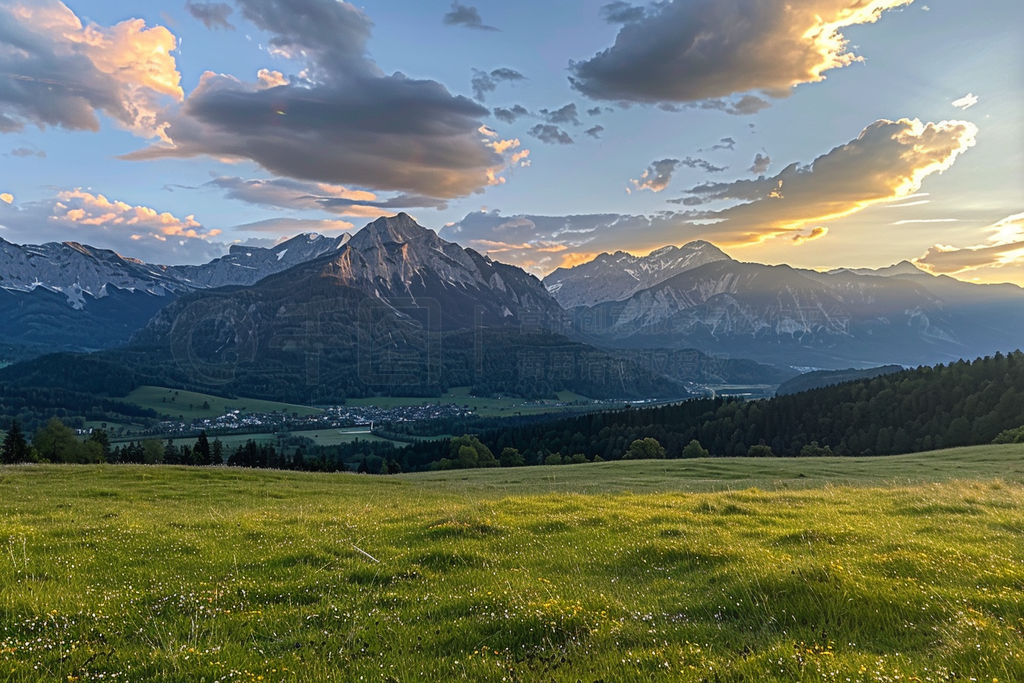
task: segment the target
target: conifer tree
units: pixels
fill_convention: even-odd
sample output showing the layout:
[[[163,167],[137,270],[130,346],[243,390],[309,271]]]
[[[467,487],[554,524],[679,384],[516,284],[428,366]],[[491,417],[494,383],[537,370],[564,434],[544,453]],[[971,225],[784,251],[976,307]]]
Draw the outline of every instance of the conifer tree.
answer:
[[[212,464],[211,447],[204,429],[198,437],[192,452],[197,464],[203,466],[207,466]]]
[[[29,457],[30,453],[28,444],[26,439],[17,420],[12,420],[11,427],[6,436],[3,443],[2,450],[0,450],[0,461],[4,464],[14,464],[30,461]]]

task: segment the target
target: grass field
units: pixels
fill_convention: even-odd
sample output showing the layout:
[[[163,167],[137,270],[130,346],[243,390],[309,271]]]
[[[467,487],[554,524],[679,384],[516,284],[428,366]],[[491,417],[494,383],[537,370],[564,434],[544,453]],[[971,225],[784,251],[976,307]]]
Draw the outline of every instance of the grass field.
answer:
[[[187,420],[218,417],[230,410],[240,409],[244,413],[296,412],[300,415],[316,414],[323,411],[311,407],[245,398],[229,399],[212,395],[160,387],[143,386],[126,396],[126,401],[144,408],[151,408],[160,414],[175,418],[182,417]],[[406,397],[349,398],[347,405],[355,407],[375,406],[385,409],[418,406],[440,402],[468,405],[484,417],[510,416],[519,413],[525,415],[558,412],[618,408],[622,404],[594,406],[592,399],[570,392],[558,392],[558,400],[542,401],[528,401],[518,398],[478,398],[471,396],[469,387],[459,387],[438,398]],[[567,406],[561,404],[578,402],[580,404]],[[203,404],[208,404],[210,409],[203,409]]]
[[[275,412],[296,413],[303,415],[319,414],[323,411],[314,408],[248,398],[228,399],[211,395],[159,387],[143,386],[130,393],[124,400],[144,408],[150,408],[162,415],[167,415],[173,418],[182,417],[187,421],[221,416],[231,410],[240,410],[244,413],[271,413]],[[204,402],[209,405],[209,409],[203,409]]]
[[[725,683],[772,681],[1023,681],[1024,670],[1024,447],[980,447],[892,459],[724,460],[620,463],[387,477],[145,467],[0,467],[0,682],[113,680],[132,681],[683,681]]]
[[[319,445],[337,445],[357,441],[378,442],[387,441],[393,443],[398,443],[371,434],[368,427],[359,427],[348,429],[330,429],[288,432],[290,435],[311,438]],[[232,434],[210,437],[211,442],[214,438],[220,439],[224,446],[229,452],[251,440],[260,443],[276,443],[279,439],[276,433],[264,434]],[[173,439],[175,445],[187,444],[191,446],[197,441],[195,437]]]
[[[495,417],[510,416],[519,413],[526,415],[568,411],[595,410],[593,400],[570,391],[558,392],[558,400],[529,401],[519,398],[481,398],[472,396],[469,387],[458,387],[438,398],[426,398],[380,397],[360,399],[348,399],[347,406],[376,406],[384,409],[399,407],[418,406],[440,402],[467,405],[483,417]],[[596,406],[604,410],[620,407],[624,404],[606,405]],[[571,404],[577,402],[581,404],[568,406],[560,404]]]

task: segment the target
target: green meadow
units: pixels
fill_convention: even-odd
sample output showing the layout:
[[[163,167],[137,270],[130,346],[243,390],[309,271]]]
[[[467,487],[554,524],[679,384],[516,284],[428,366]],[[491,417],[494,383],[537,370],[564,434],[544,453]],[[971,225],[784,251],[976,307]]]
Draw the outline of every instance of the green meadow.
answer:
[[[208,394],[150,386],[143,386],[130,393],[124,400],[140,407],[153,409],[159,414],[176,418],[180,416],[187,420],[219,417],[232,410],[239,410],[243,413],[266,413],[281,412],[289,414],[296,413],[302,416],[320,414],[321,410],[304,406],[246,398],[229,399]],[[210,407],[204,408],[204,404]]]
[[[399,443],[370,434],[369,427],[360,427],[356,428],[311,430],[287,432],[288,435],[311,438],[318,445],[329,446],[359,442],[382,442]],[[263,433],[261,434],[221,434],[210,437],[211,441],[215,438],[220,440],[229,453],[250,440],[260,443],[276,444],[286,433]],[[177,447],[186,444],[191,446],[195,444],[196,437],[171,439]],[[121,443],[127,439],[118,439]]]
[[[159,414],[188,420],[219,417],[230,410],[239,410],[244,413],[296,413],[302,416],[322,413],[318,408],[247,398],[226,398],[208,394],[145,385],[130,393],[124,400],[140,407],[153,409]],[[559,392],[557,400],[537,401],[530,402],[520,398],[481,398],[472,396],[469,387],[458,387],[439,398],[391,397],[351,398],[345,404],[355,407],[378,407],[384,409],[421,406],[440,402],[468,405],[483,417],[496,417],[520,414],[524,415],[595,409],[592,400],[572,392]],[[621,407],[621,404],[595,406],[604,409]],[[559,405],[574,403],[579,405]]]
[[[439,398],[414,398],[392,397],[352,398],[347,401],[346,405],[364,407],[373,406],[385,409],[443,403],[454,403],[468,406],[482,417],[502,417],[520,414],[525,415],[546,414],[557,412],[593,410],[597,408],[604,410],[619,408],[625,404],[604,404],[594,407],[593,400],[570,391],[557,392],[557,400],[528,401],[521,398],[485,398],[472,396],[470,387],[455,387]],[[563,405],[575,403],[579,405]]]
[[[695,683],[955,681],[1024,681],[1024,446],[992,446],[892,458],[646,461],[378,477],[191,468],[108,466],[32,466],[0,468],[0,681],[481,681],[691,681]]]

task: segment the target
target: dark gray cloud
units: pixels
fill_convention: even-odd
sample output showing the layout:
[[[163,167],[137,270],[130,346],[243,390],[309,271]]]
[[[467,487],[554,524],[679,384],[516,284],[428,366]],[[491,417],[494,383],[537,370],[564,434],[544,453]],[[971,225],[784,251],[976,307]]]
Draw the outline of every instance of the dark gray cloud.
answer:
[[[710,151],[726,150],[731,151],[735,150],[736,141],[731,137],[726,137],[721,139],[718,143],[710,147],[710,148],[698,150],[699,152]]]
[[[575,143],[573,138],[567,133],[555,125],[547,124],[537,124],[528,131],[529,134],[547,144],[555,144],[566,145]]]
[[[490,31],[499,31],[496,27],[485,25],[476,7],[466,6],[456,1],[452,3],[452,9],[443,16],[443,24],[450,26],[460,26],[472,29]]]
[[[30,157],[45,158],[47,156],[45,151],[26,148],[16,148],[4,156],[23,158]]]
[[[684,197],[682,198],[668,199],[668,203],[691,207],[700,206],[706,202],[700,197]]]
[[[616,1],[601,7],[600,11],[602,16],[608,23],[615,24],[624,24],[637,22],[645,18],[647,12],[645,8],[633,6],[629,3],[621,1]]]
[[[506,162],[479,130],[490,111],[465,97],[452,95],[442,84],[428,80],[414,80],[402,74],[385,75],[365,52],[372,24],[364,13],[350,4],[333,0],[236,0],[243,16],[272,35],[271,48],[302,62],[306,68],[285,83],[268,89],[261,82],[247,83],[230,76],[206,73],[166,129],[174,144],[153,146],[125,157],[136,160],[196,156],[251,160],[275,174],[302,180],[340,184],[446,199],[471,194],[494,182]]]
[[[753,164],[748,171],[757,175],[761,175],[767,172],[771,165],[771,159],[767,154],[763,155],[759,153],[755,156]]]
[[[163,27],[148,28],[138,21],[124,22],[112,28],[83,22],[62,3],[55,0],[35,0],[27,4],[0,3],[0,133],[20,131],[28,124],[41,128],[53,126],[71,130],[99,131],[101,113],[112,118],[125,128],[147,137],[157,134],[161,122],[156,119],[164,97],[182,98],[175,61],[171,54],[177,47],[177,40]]]
[[[494,92],[500,83],[506,82],[511,83],[526,80],[525,76],[517,71],[507,68],[499,68],[489,72],[473,69],[474,75],[471,80],[471,84],[475,97],[479,101],[483,101],[487,93]]]
[[[596,125],[585,131],[585,135],[586,134],[596,139],[600,139],[600,134],[606,129],[600,125]]]
[[[587,60],[570,64],[572,86],[591,99],[652,104],[697,102],[724,98],[760,90],[775,97],[786,97],[794,86],[824,80],[823,71],[845,66],[854,60],[840,31],[845,27],[873,22],[883,10],[908,4],[914,0],[804,0],[798,4],[788,0],[666,0],[641,8],[625,2],[613,2],[600,10],[607,21],[623,24],[613,45]],[[741,113],[755,103],[737,103],[729,113]]]
[[[228,30],[234,30],[235,26],[228,21],[228,17],[233,13],[233,9],[230,5],[220,2],[213,2],[195,3],[190,0],[185,4],[185,9],[196,19],[203,23],[210,30],[222,28]]]
[[[744,95],[735,100],[717,99],[706,100],[686,106],[702,109],[720,111],[730,115],[739,116],[753,115],[764,109],[768,108],[772,105],[763,98],[753,95]],[[663,108],[677,110],[673,105],[659,105]]]
[[[517,119],[532,116],[529,111],[520,105],[515,105],[510,108],[503,108],[499,107],[494,109],[493,113],[495,117],[504,122],[510,124],[514,123]]]
[[[702,170],[709,173],[716,173],[725,171],[729,167],[719,167],[712,164],[706,160],[692,157],[688,157],[678,163],[679,165],[688,167],[689,168]]]
[[[572,102],[556,110],[541,109],[540,113],[548,123],[559,125],[564,124],[571,124],[577,126],[581,125],[578,114],[577,105]]]
[[[711,99],[698,102],[680,104],[664,102],[656,106],[665,111],[678,112],[693,109],[720,111],[733,116],[743,116],[752,115],[772,106],[766,99],[753,95],[744,95],[733,100],[723,99]]]
[[[594,107],[587,110],[587,114],[592,117],[599,115],[604,111],[602,107],[598,106],[599,107]]]
[[[653,162],[641,175],[640,178],[631,180],[631,183],[639,190],[648,190],[655,193],[660,192],[667,188],[671,181],[674,173],[682,162],[677,159],[664,159]]]

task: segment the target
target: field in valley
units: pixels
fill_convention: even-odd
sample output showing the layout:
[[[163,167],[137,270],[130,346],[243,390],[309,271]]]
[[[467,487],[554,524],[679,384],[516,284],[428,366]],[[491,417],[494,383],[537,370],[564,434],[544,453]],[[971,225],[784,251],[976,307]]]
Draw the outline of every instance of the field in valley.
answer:
[[[1024,446],[992,446],[892,458],[646,461],[378,477],[168,467],[38,466],[0,468],[0,682],[52,681],[682,681],[726,683],[761,681],[1024,681]]]
[[[304,406],[245,398],[229,399],[208,394],[150,386],[143,386],[130,393],[124,400],[140,407],[153,409],[159,414],[176,418],[181,417],[188,421],[195,419],[213,418],[221,416],[232,410],[239,410],[244,413],[264,413],[283,412],[288,414],[295,413],[301,416],[318,414],[324,411]],[[204,408],[204,404],[210,407]]]

